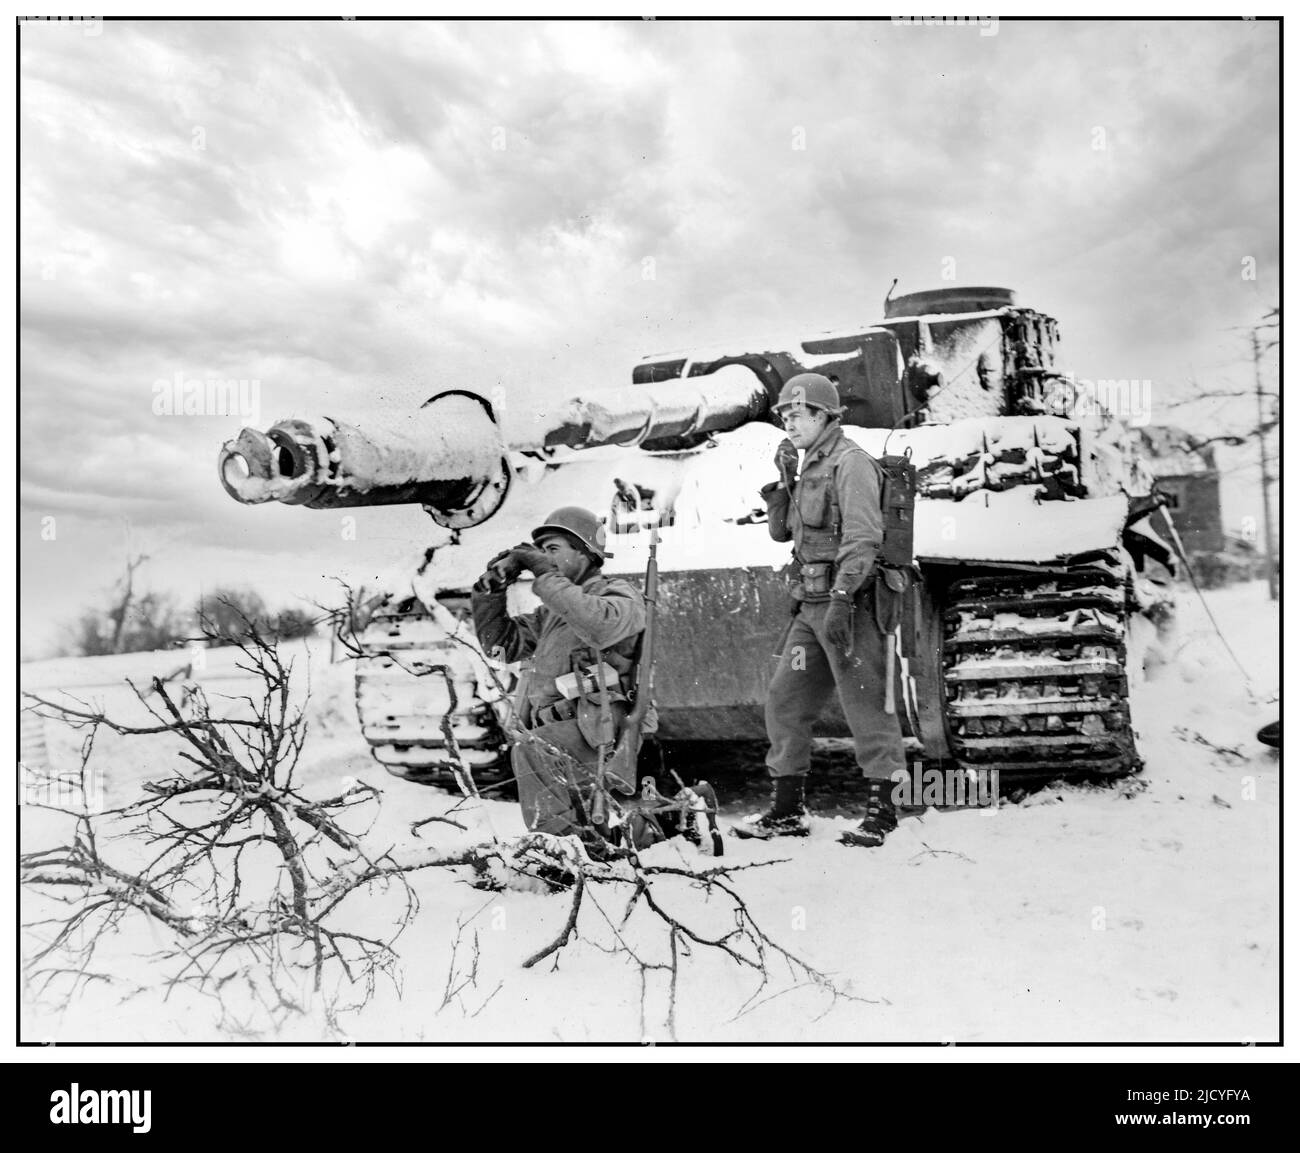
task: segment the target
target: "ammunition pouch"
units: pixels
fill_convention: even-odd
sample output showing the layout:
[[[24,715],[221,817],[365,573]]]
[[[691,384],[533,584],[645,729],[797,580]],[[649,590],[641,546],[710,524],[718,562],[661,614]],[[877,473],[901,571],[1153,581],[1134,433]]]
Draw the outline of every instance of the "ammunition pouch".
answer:
[[[820,601],[829,599],[834,580],[835,564],[829,561],[816,561],[799,564],[798,586],[801,591],[800,599],[807,601]]]
[[[791,594],[796,600],[807,602],[821,602],[829,599],[836,575],[835,560],[843,540],[837,527],[829,530],[804,527],[798,553],[795,557],[790,578]]]
[[[902,568],[877,564],[869,587],[877,626],[883,635],[893,632],[901,621],[906,592],[911,583],[912,571],[908,568]]]

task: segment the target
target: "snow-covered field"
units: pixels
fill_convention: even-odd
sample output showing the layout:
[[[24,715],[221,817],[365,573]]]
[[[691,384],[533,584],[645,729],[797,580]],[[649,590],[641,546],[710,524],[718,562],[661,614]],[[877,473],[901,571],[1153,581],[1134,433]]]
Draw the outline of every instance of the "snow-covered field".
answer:
[[[1279,757],[1253,739],[1259,726],[1277,717],[1279,618],[1261,583],[1207,594],[1218,621],[1252,674],[1248,687],[1191,594],[1181,597],[1181,641],[1160,679],[1138,687],[1133,703],[1146,772],[1116,788],[1054,787],[994,810],[932,810],[907,819],[879,851],[849,850],[835,841],[849,818],[818,818],[807,841],[763,843],[726,839],[726,865],[785,858],[786,862],[735,874],[734,886],[767,934],[851,994],[837,999],[769,956],[770,980],[756,999],[757,973],[697,944],[680,958],[673,1032],[668,1030],[669,974],[653,969],[645,984],[613,933],[646,962],[668,961],[668,934],[643,903],[623,925],[630,885],[588,885],[574,942],[530,970],[521,962],[556,937],[570,908],[570,896],[474,889],[463,869],[411,873],[419,911],[398,942],[400,989],[381,982],[368,1005],[328,1026],[318,1002],[274,1032],[264,1014],[230,994],[242,1032],[223,1031],[215,1001],[183,990],[164,998],[153,953],[169,943],[167,930],[138,916],[124,920],[101,965],[116,983],[96,982],[65,1008],[29,989],[23,1001],[23,1039],[55,1041],[218,1041],[227,1039],[377,1041],[1032,1041],[1269,1041],[1279,1037]],[[432,823],[413,836],[409,823],[448,810],[453,797],[395,780],[371,761],[355,728],[349,668],[313,664],[312,728],[303,764],[303,790],[329,796],[350,776],[384,790],[366,844],[374,849],[456,848],[524,832],[516,805],[489,800],[457,814],[468,830]],[[130,799],[176,755],[163,741],[104,737],[97,748],[109,805]],[[655,882],[658,903],[704,934],[728,929],[723,902],[679,877]],[[398,909],[391,894],[350,897],[338,925],[381,935]],[[100,673],[62,661],[63,668],[24,666],[25,687],[95,683]],[[644,853],[646,861],[705,869],[717,863],[678,839]],[[57,831],[48,813],[23,813],[23,848],[46,844]],[[120,715],[134,706],[123,690],[89,687],[80,692]],[[76,745],[50,725],[50,757],[65,764]],[[28,895],[25,918],[48,914],[48,901]],[[137,675],[149,668],[147,656],[120,659]],[[122,1002],[131,984],[147,987]]]

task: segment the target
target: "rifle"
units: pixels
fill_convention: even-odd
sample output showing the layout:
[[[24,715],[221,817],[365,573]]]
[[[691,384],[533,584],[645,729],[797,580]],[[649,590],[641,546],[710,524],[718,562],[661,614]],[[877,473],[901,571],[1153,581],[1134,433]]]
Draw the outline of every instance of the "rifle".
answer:
[[[622,723],[615,747],[607,762],[602,765],[598,780],[598,791],[603,788],[605,774],[611,774],[633,794],[636,788],[636,766],[641,743],[641,726],[652,699],[656,633],[656,616],[659,580],[657,561],[658,529],[653,525],[650,530],[649,553],[645,581],[646,620],[637,667],[634,705]]]

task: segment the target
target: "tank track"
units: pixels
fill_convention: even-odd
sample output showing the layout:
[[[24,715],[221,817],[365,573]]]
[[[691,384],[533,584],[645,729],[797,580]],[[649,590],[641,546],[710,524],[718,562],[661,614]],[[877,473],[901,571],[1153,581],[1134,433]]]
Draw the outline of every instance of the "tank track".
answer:
[[[479,788],[510,778],[505,737],[491,704],[480,697],[474,665],[463,645],[451,639],[418,603],[408,603],[379,610],[357,638],[367,655],[357,661],[355,675],[356,703],[363,734],[376,760],[392,775],[414,782],[457,790],[453,745]]]
[[[1130,718],[1127,666],[1127,625],[1130,608],[1124,565],[1116,554],[1053,572],[1018,571],[960,579],[949,585],[943,616],[943,674],[945,689],[945,718],[952,754],[962,768],[979,771],[997,770],[1004,784],[1013,774],[1025,777],[1127,774],[1141,769]]]

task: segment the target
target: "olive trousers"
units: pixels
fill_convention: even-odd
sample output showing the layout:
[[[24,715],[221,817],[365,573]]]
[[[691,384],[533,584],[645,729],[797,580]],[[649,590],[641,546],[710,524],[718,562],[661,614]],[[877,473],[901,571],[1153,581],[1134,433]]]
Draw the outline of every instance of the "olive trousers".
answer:
[[[877,626],[870,596],[856,598],[853,619],[853,645],[849,656],[831,644],[824,629],[828,602],[802,603],[789,631],[777,670],[769,686],[764,714],[770,747],[765,761],[771,777],[803,775],[809,772],[813,725],[829,702],[832,690],[837,692],[853,738],[856,759],[864,777],[885,780],[906,767],[899,716],[884,712],[887,640]]]

